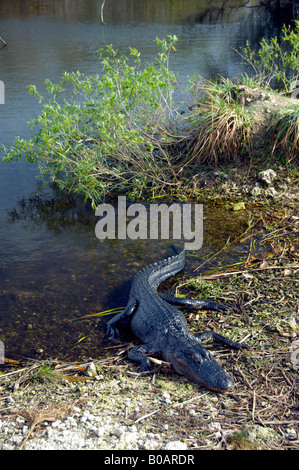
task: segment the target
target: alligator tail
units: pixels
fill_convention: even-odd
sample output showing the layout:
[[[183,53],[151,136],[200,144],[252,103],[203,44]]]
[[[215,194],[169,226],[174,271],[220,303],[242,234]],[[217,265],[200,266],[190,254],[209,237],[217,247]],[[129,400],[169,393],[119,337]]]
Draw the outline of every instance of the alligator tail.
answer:
[[[148,279],[152,286],[156,288],[165,280],[181,271],[185,266],[185,250],[181,248],[178,253],[152,265],[145,269],[149,269]]]

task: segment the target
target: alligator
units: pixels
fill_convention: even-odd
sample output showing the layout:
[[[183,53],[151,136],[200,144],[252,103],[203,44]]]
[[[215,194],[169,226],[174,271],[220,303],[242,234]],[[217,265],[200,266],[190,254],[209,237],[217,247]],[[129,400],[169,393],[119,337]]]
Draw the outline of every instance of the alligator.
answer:
[[[128,354],[129,359],[139,364],[138,370],[142,372],[150,371],[150,363],[148,356],[162,357],[165,361],[171,363],[174,371],[203,386],[214,391],[222,392],[233,386],[233,381],[229,374],[223,369],[208,350],[200,342],[204,340],[215,339],[233,348],[241,349],[249,347],[247,345],[235,342],[213,331],[207,331],[192,335],[188,330],[187,322],[183,313],[174,305],[183,306],[189,306],[199,309],[225,311],[232,307],[207,300],[179,298],[165,293],[157,293],[158,286],[165,280],[181,271],[185,266],[185,250],[181,250],[174,255],[141,270],[133,280],[127,305],[124,311],[113,317],[107,324],[106,337],[119,339],[128,326],[136,337],[143,343],[131,349]]]

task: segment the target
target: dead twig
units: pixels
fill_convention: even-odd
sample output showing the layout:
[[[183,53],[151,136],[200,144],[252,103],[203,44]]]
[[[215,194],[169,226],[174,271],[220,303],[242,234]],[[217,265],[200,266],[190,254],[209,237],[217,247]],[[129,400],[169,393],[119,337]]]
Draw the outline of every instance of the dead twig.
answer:
[[[142,416],[135,421],[135,424],[155,414],[159,412],[160,411],[161,411],[166,407],[163,407],[165,406],[161,407],[147,414]]]
[[[18,413],[23,418],[31,423],[30,427],[25,437],[20,445],[19,444],[18,450],[22,450],[33,431],[38,425],[45,421],[55,421],[59,418],[63,417],[67,415],[72,411],[72,407],[64,404],[65,405],[55,406],[49,409],[25,410]]]

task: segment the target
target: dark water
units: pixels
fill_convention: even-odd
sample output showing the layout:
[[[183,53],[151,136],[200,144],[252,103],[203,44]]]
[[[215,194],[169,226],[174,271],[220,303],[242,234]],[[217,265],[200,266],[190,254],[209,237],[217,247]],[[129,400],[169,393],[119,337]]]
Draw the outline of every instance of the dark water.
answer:
[[[36,179],[37,167],[20,161],[7,165],[0,162],[0,338],[5,344],[7,354],[21,354],[35,358],[43,350],[42,356],[74,357],[98,355],[102,345],[102,332],[94,331],[95,321],[73,322],[73,318],[125,304],[131,279],[140,268],[163,257],[167,250],[169,242],[117,240],[99,241],[95,236],[95,219],[93,213],[83,208],[80,202],[66,201],[49,189],[41,187]],[[80,71],[88,74],[100,72],[97,50],[106,44],[111,44],[127,53],[129,46],[136,47],[141,53],[144,61],[151,61],[157,53],[155,37],[164,38],[168,34],[175,34],[179,39],[176,52],[171,56],[171,67],[179,76],[179,82],[183,86],[190,75],[199,74],[208,77],[218,74],[231,77],[238,77],[242,70],[240,59],[233,49],[245,44],[247,39],[254,45],[261,39],[278,33],[283,17],[275,12],[254,8],[255,2],[228,2],[226,9],[221,9],[222,2],[192,1],[109,0],[104,9],[105,27],[100,18],[101,1],[85,0],[67,0],[8,1],[0,0],[0,35],[9,45],[0,50],[0,79],[5,83],[5,104],[0,106],[0,143],[11,146],[16,135],[27,138],[31,131],[27,123],[39,114],[41,107],[37,100],[29,96],[28,86],[34,83],[42,93],[46,77],[56,82],[64,71]],[[228,238],[238,236],[244,229],[245,221],[210,207],[205,207],[204,242],[199,258],[208,256],[221,248]],[[189,254],[187,274],[199,263]],[[74,345],[81,335],[89,337],[78,345]],[[33,196],[43,193],[42,202]],[[238,253],[232,253],[232,259],[237,259]]]

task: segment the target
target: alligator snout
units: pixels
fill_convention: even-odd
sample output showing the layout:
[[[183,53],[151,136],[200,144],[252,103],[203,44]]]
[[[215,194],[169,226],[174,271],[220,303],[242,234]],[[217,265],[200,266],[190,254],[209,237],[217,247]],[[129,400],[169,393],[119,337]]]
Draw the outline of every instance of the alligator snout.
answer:
[[[224,370],[214,358],[211,353],[198,343],[192,347],[192,351],[176,351],[176,356],[172,358],[171,362],[174,369],[179,374],[184,375],[191,380],[211,390],[222,392],[226,391],[235,384],[229,374]]]

